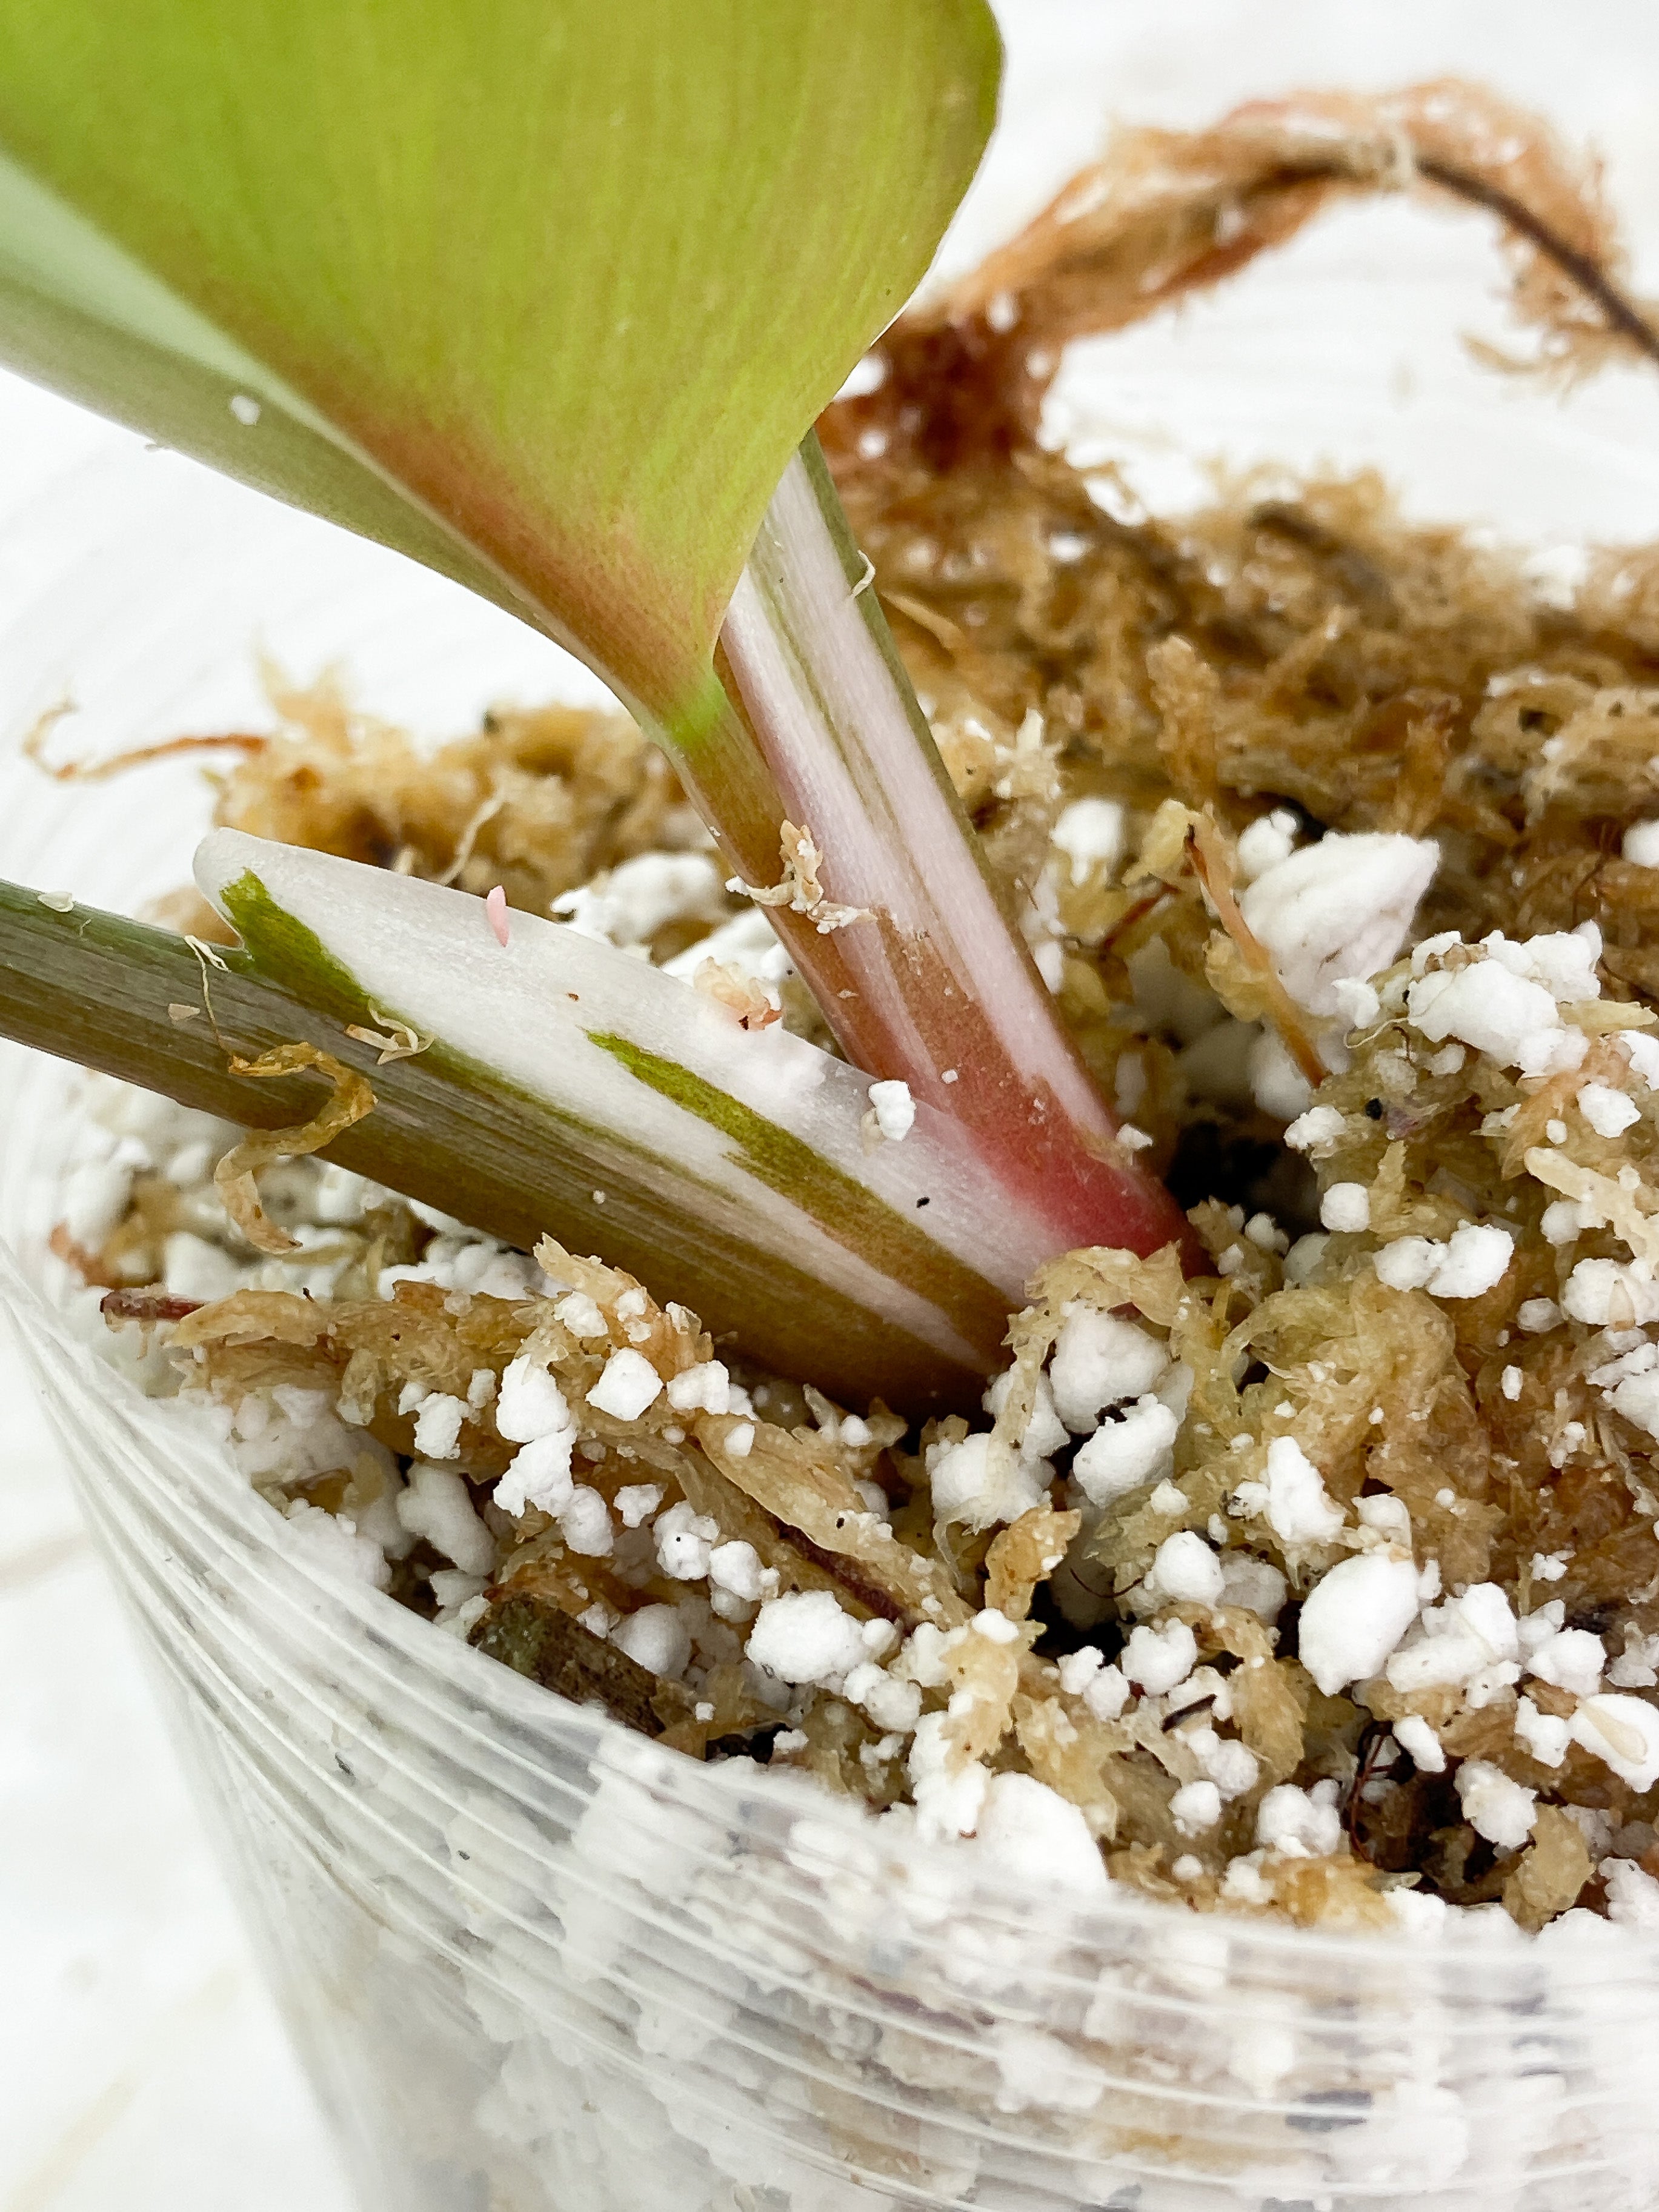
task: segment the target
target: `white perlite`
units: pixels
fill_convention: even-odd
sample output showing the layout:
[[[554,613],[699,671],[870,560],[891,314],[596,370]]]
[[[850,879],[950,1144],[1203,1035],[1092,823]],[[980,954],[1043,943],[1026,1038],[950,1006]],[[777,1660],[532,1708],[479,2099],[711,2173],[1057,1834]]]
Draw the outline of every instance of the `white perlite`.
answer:
[[[549,1432],[522,1445],[493,1492],[494,1503],[502,1510],[517,1516],[531,1506],[556,1516],[568,1500],[572,1491],[572,1455],[577,1433],[574,1426]]]
[[[1522,1693],[1517,1699],[1514,1727],[1516,1739],[1540,1764],[1554,1768],[1562,1765],[1571,1736],[1571,1724],[1568,1719],[1544,1713],[1530,1698]]]
[[[1223,1603],[1257,1613],[1258,1617],[1270,1622],[1276,1620],[1288,1596],[1288,1583],[1284,1572],[1272,1563],[1237,1550],[1231,1550],[1223,1556]]]
[[[496,1427],[505,1441],[524,1443],[574,1426],[567,1401],[545,1363],[524,1354],[512,1361],[504,1370],[495,1408]]]
[[[1600,1258],[1579,1261],[1574,1267],[1561,1299],[1562,1308],[1569,1318],[1598,1327],[1637,1327],[1659,1320],[1659,1288],[1646,1261],[1627,1263]]]
[[[1615,1033],[1614,1042],[1621,1048],[1638,1079],[1650,1089],[1659,1089],[1659,1039],[1641,1030],[1624,1030]]]
[[[846,1678],[842,1692],[849,1701],[862,1707],[879,1729],[902,1735],[914,1732],[920,1717],[921,1692],[916,1683],[899,1679],[867,1658],[854,1668]]]
[[[1321,1203],[1321,1223],[1326,1230],[1338,1233],[1359,1233],[1369,1229],[1370,1218],[1370,1194],[1366,1187],[1352,1181],[1334,1183],[1324,1192]]]
[[[1073,1475],[1091,1503],[1098,1506],[1168,1474],[1173,1465],[1173,1446],[1180,1426],[1175,1412],[1149,1393],[1116,1419],[1109,1418],[1079,1448],[1073,1462]]]
[[[1219,1790],[1213,1781],[1206,1779],[1188,1783],[1176,1790],[1170,1801],[1170,1810],[1178,1829],[1189,1836],[1213,1828],[1221,1818],[1222,1801]]]
[[[1114,871],[1125,849],[1125,811],[1120,802],[1099,797],[1086,797],[1072,801],[1060,813],[1050,833],[1050,843],[1068,860],[1070,881],[1073,886],[1081,885],[1096,866]]]
[[[1223,1802],[1230,1802],[1254,1788],[1260,1778],[1260,1761],[1247,1746],[1235,1740],[1220,1738],[1212,1728],[1201,1728],[1187,1735],[1188,1746],[1197,1753],[1208,1779],[1216,1784]]]
[[[731,1410],[731,1385],[729,1371],[723,1363],[715,1360],[695,1364],[672,1378],[666,1386],[668,1402],[678,1412],[704,1410],[719,1415]]]
[[[1578,1109],[1587,1123],[1598,1135],[1608,1139],[1615,1138],[1640,1118],[1640,1109],[1626,1093],[1602,1083],[1594,1082],[1583,1085],[1576,1095]]]
[[[459,1432],[470,1409],[465,1399],[434,1392],[422,1400],[416,1420],[413,1442],[416,1451],[428,1460],[444,1460],[458,1457]]]
[[[1287,1122],[1303,1114],[1310,1107],[1312,1093],[1310,1084],[1275,1031],[1264,1029],[1249,1044],[1246,1057],[1246,1071],[1252,1097],[1262,1111]]]
[[[703,853],[653,853],[638,854],[589,884],[558,895],[550,910],[578,934],[625,947],[647,943],[666,922],[692,919],[719,920],[724,912],[721,872],[712,858]]]
[[[1580,1065],[1589,1048],[1583,1032],[1564,1026],[1559,1007],[1595,1000],[1600,995],[1595,968],[1601,949],[1600,933],[1592,923],[1571,932],[1549,933],[1517,942],[1493,932],[1476,948],[1462,948],[1455,932],[1418,945],[1413,956],[1413,981],[1407,990],[1407,1018],[1431,1042],[1455,1037],[1531,1076],[1561,1072]],[[1431,963],[1456,948],[1465,964],[1433,968]]]
[[[1331,1541],[1345,1524],[1342,1510],[1329,1498],[1322,1477],[1293,1437],[1280,1437],[1268,1444],[1265,1482],[1242,1482],[1233,1495],[1239,1511],[1248,1516],[1263,1514],[1283,1544],[1297,1547]]]
[[[1368,1029],[1378,1020],[1382,1010],[1380,995],[1370,982],[1349,977],[1338,981],[1334,987],[1338,1012],[1343,1023],[1350,1031]]]
[[[900,1143],[908,1136],[915,1124],[915,1110],[914,1100],[907,1082],[893,1079],[872,1082],[867,1093],[879,1135],[885,1140]]]
[[[576,1486],[557,1514],[562,1535],[571,1552],[582,1557],[609,1557],[614,1550],[614,1532],[606,1503],[601,1492],[587,1486]]]
[[[1659,1349],[1646,1341],[1620,1358],[1591,1370],[1589,1380],[1600,1389],[1606,1402],[1626,1419],[1653,1437],[1659,1437]]]
[[[1302,1662],[1325,1695],[1334,1695],[1351,1684],[1379,1674],[1418,1614],[1418,1576],[1410,1555],[1391,1548],[1358,1554],[1331,1567],[1310,1593],[1302,1608],[1298,1647]]]
[[[1169,1622],[1161,1629],[1143,1626],[1132,1632],[1121,1656],[1121,1673],[1149,1697],[1164,1694],[1186,1680],[1197,1661],[1197,1645],[1192,1629],[1179,1620]]]
[[[1165,1346],[1143,1328],[1117,1315],[1080,1306],[1069,1314],[1062,1325],[1049,1361],[1048,1374],[1055,1409],[1068,1430],[1078,1434],[1094,1429],[1103,1409],[1150,1393],[1169,1361]]]
[[[1432,1296],[1449,1299],[1478,1297],[1492,1288],[1506,1273],[1513,1255],[1514,1240],[1510,1232],[1497,1225],[1468,1223],[1457,1228],[1445,1243],[1417,1237],[1404,1237],[1383,1247],[1376,1255],[1375,1267],[1379,1279],[1395,1290],[1425,1290]]]
[[[610,1640],[619,1649],[654,1674],[678,1679],[691,1655],[690,1632],[681,1611],[677,1606],[655,1602],[630,1613],[613,1631]]]
[[[1384,1668],[1392,1688],[1406,1694],[1442,1686],[1482,1686],[1495,1693],[1515,1684],[1520,1678],[1520,1629],[1507,1595],[1498,1583],[1483,1583],[1424,1611],[1410,1641],[1394,1651]]]
[[[495,1423],[502,1439],[522,1445],[494,1492],[494,1502],[501,1510],[516,1515],[532,1505],[556,1516],[564,1508],[572,1494],[571,1463],[578,1431],[563,1394],[544,1364],[526,1354],[512,1360],[504,1371],[495,1405]]]
[[[1172,1602],[1187,1602],[1212,1606],[1220,1603],[1224,1587],[1223,1568],[1218,1556],[1196,1532],[1184,1529],[1170,1535],[1160,1545],[1147,1578],[1148,1588],[1158,1595]]]
[[[631,1529],[641,1525],[654,1513],[661,1504],[664,1492],[659,1485],[634,1485],[623,1486],[615,1493],[613,1504],[625,1528]]]
[[[1487,1761],[1469,1759],[1460,1766],[1453,1780],[1464,1815],[1475,1832],[1502,1850],[1519,1850],[1531,1835],[1536,1819],[1536,1792],[1512,1780],[1499,1767]]]
[[[1277,1785],[1265,1795],[1257,1813],[1256,1841],[1265,1848],[1287,1857],[1327,1856],[1340,1850],[1343,1832],[1337,1783],[1329,1780],[1316,1782],[1306,1791],[1291,1784]]]
[[[1603,948],[1600,930],[1594,922],[1586,922],[1568,932],[1546,933],[1522,940],[1510,939],[1496,931],[1480,942],[1488,957],[1544,986],[1559,1004],[1572,1004],[1594,1000],[1601,995],[1596,968]]]
[[[347,1583],[362,1583],[381,1590],[390,1583],[390,1570],[380,1543],[360,1531],[349,1518],[328,1513],[302,1499],[295,1499],[287,1506],[284,1517],[304,1553],[316,1569]]]
[[[652,1528],[657,1562],[662,1572],[672,1580],[690,1582],[704,1579],[709,1572],[713,1550],[721,1539],[719,1523],[710,1516],[699,1516],[689,1501],[681,1500],[658,1517]]]
[[[1287,1127],[1284,1139],[1288,1148],[1305,1153],[1315,1160],[1328,1154],[1343,1139],[1346,1125],[1344,1116],[1337,1108],[1327,1105],[1314,1105]]]
[[[1267,867],[1244,891],[1239,902],[1246,923],[1267,950],[1291,996],[1315,1014],[1334,1015],[1340,1009],[1334,986],[1343,978],[1365,979],[1392,964],[1404,944],[1413,913],[1437,867],[1439,850],[1432,842],[1382,833],[1332,834]]]
[[[1014,1520],[1044,1500],[1053,1472],[1046,1461],[1034,1463],[1016,1453],[996,1454],[990,1432],[977,1432],[955,1443],[937,1443],[929,1448],[927,1461],[935,1516],[943,1523],[960,1523],[975,1531]]]
[[[417,1461],[409,1468],[408,1485],[397,1499],[398,1519],[411,1535],[424,1538],[458,1567],[471,1574],[486,1574],[495,1565],[496,1541],[475,1513],[470,1487],[459,1474]]]
[[[787,1594],[763,1604],[748,1640],[748,1658],[781,1680],[793,1685],[830,1684],[842,1680],[866,1657],[866,1649],[859,1623],[844,1612],[834,1594],[826,1590]]]
[[[1036,1376],[1030,1414],[1018,1446],[1024,1457],[1033,1460],[1044,1459],[1061,1449],[1069,1440],[1069,1432],[1055,1412],[1050,1386],[1046,1373]],[[1014,1378],[1014,1370],[1009,1369],[998,1375],[987,1388],[981,1401],[985,1410],[995,1419],[1001,1419]]]
[[[1504,1066],[1516,1066],[1527,1040],[1559,1029],[1559,1013],[1553,995],[1540,984],[1515,974],[1499,963],[1478,961],[1460,969],[1434,970],[1412,981],[1407,992],[1407,1012],[1413,1025],[1432,1043],[1454,1037],[1493,1056]]]
[[[1616,1925],[1626,1927],[1650,1938],[1659,1935],[1659,1883],[1632,1861],[1607,1857],[1598,1869],[1607,1887],[1607,1917]]]
[[[571,1291],[559,1300],[555,1306],[555,1317],[578,1339],[586,1341],[608,1335],[608,1327],[604,1314],[595,1301],[586,1293]]]
[[[743,1602],[757,1602],[768,1593],[769,1576],[771,1590],[775,1590],[778,1578],[775,1571],[765,1569],[754,1546],[739,1539],[718,1545],[710,1552],[708,1577],[711,1585]]]
[[[1525,1672],[1583,1698],[1593,1695],[1599,1688],[1607,1656],[1600,1638],[1586,1630],[1564,1628],[1555,1631],[1530,1652]]]
[[[977,1832],[980,1850],[1000,1869],[1036,1894],[1060,1889],[1078,1898],[1101,1898],[1108,1892],[1109,1880],[1099,1850],[1081,1810],[1032,1776],[1016,1773],[994,1775],[984,1788]]]
[[[1440,1774],[1445,1771],[1447,1763],[1445,1753],[1437,1735],[1426,1720],[1417,1715],[1407,1715],[1395,1721],[1391,1730],[1401,1747],[1407,1752],[1420,1771],[1428,1774]]]
[[[653,1404],[665,1386],[653,1364],[635,1350],[625,1348],[612,1352],[600,1377],[587,1394],[589,1407],[623,1420],[635,1420]]]
[[[1296,814],[1286,809],[1278,809],[1253,821],[1242,831],[1237,842],[1236,855],[1240,879],[1248,884],[1289,859],[1295,849],[1297,823]]]

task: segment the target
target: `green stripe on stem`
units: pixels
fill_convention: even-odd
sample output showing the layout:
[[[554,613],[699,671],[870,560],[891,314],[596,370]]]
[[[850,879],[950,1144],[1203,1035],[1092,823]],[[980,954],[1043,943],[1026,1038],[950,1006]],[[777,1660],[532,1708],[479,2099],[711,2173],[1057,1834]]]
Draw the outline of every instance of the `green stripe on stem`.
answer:
[[[976,1339],[989,1365],[1006,1330],[1006,1302],[984,1278],[922,1234],[890,1205],[787,1130],[687,1070],[619,1036],[589,1031],[590,1041],[615,1057],[635,1078],[732,1139],[755,1178],[810,1213],[826,1234],[884,1273],[908,1284],[963,1323],[964,1317],[978,1316]]]
[[[575,1250],[597,1250],[642,1279],[656,1295],[690,1304],[712,1329],[778,1371],[811,1377],[854,1402],[877,1392],[906,1409],[963,1401],[975,1386],[969,1374],[891,1320],[722,1225],[732,1200],[606,1129],[519,1091],[444,1044],[379,1067],[374,1048],[343,1035],[345,1023],[373,1024],[374,1015],[343,968],[302,925],[247,889],[240,908],[269,957],[293,964],[285,980],[261,971],[249,951],[227,948],[208,970],[184,938],[90,908],[58,912],[27,887],[0,884],[0,1035],[247,1127],[292,1127],[313,1114],[325,1086],[309,1075],[258,1085],[229,1073],[226,1047],[251,1056],[283,1042],[306,1038],[370,1077],[376,1109],[325,1149],[321,1156],[526,1249],[549,1231]],[[179,1023],[170,1006],[204,1009]]]

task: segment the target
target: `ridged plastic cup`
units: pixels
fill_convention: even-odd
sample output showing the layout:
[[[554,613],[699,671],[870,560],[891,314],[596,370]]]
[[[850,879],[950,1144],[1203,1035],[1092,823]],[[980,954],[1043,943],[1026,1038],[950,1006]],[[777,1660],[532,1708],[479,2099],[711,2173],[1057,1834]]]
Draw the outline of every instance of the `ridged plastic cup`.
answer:
[[[271,1981],[372,2212],[872,2212],[902,2205],[1024,2212],[1654,2212],[1659,2193],[1659,1945],[1620,1930],[1566,1931],[1534,1945],[1485,1914],[1435,1936],[1340,1937],[1158,1906],[1126,1893],[1103,1909],[977,1876],[972,1852],[911,1847],[805,1782],[738,1762],[705,1769],[564,1705],[373,1593],[321,1577],[279,1518],[174,1407],[142,1398],[64,1320],[65,1283],[45,1250],[74,1114],[72,1073],[8,1050],[0,1073],[0,1288],[67,1449],[88,1520],[135,1621]],[[58,742],[92,750],[241,723],[256,710],[250,649],[259,636],[301,675],[344,656],[366,704],[441,729],[494,694],[570,688],[568,663],[449,588],[165,457],[134,453],[71,481],[14,531],[36,580],[0,652],[0,715],[14,738],[70,688],[81,710]],[[204,802],[186,764],[103,787],[52,787],[15,757],[0,762],[0,874],[126,907],[182,881]],[[1603,449],[1601,464],[1628,494],[1628,457]]]

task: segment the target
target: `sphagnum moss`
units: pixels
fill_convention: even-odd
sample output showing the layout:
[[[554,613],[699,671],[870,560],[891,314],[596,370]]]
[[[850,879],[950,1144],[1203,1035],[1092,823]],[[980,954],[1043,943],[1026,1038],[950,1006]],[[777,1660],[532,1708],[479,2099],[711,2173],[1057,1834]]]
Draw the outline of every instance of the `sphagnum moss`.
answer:
[[[1033,340],[1126,319],[1139,260],[1190,230],[1222,180],[1268,245],[1332,193],[1391,181],[1360,159],[1373,126],[1425,128],[1421,99],[1349,107],[1348,167],[1299,172],[1240,123],[1194,142],[1126,140],[1093,198],[1086,256],[1048,219],[994,265],[1022,319],[1019,346],[993,344],[999,311],[908,319],[883,343],[886,382],[822,426],[842,494],[955,781],[1091,1068],[1192,1212],[1212,1272],[1103,1250],[1071,1253],[1042,1271],[985,1401],[923,1429],[729,1364],[696,1322],[612,1268],[544,1244],[535,1263],[310,1163],[265,1176],[267,1210],[306,1233],[301,1261],[252,1259],[198,1183],[143,1174],[87,1247],[112,1322],[173,1347],[186,1390],[229,1408],[234,1451],[298,1527],[459,1634],[563,1689],[578,1681],[691,1754],[767,1756],[942,1833],[969,1832],[997,1774],[1033,1777],[1099,1844],[1115,1878],[1198,1907],[1364,1923],[1497,1900],[1530,1929],[1577,1905],[1632,1921],[1659,1910],[1659,891],[1641,826],[1659,806],[1659,550],[1601,553],[1565,606],[1486,544],[1402,522],[1376,479],[1232,488],[1181,522],[1116,520],[1065,458],[1036,447]],[[222,822],[507,894],[532,908],[641,866],[662,897],[611,901],[605,925],[660,963],[723,933],[703,988],[769,994],[792,1026],[823,1030],[743,928],[741,902],[670,864],[697,848],[657,757],[594,715],[506,716],[430,757],[326,696],[283,695],[279,734],[240,748],[220,787]],[[1615,245],[1583,181],[1534,131],[1510,159],[1520,295],[1556,368],[1633,339],[1571,258],[1618,279]],[[1324,892],[1362,864],[1406,903],[1389,956],[1360,964]],[[1462,94],[1452,145],[1417,143],[1419,181],[1492,180],[1494,108]],[[1175,182],[1157,223],[1128,188],[1156,150]]]

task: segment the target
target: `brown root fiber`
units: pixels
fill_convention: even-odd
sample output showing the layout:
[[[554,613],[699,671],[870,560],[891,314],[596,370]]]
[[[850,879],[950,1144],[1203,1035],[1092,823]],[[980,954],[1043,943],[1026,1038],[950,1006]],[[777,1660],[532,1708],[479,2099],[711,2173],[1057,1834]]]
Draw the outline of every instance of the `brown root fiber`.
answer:
[[[220,1161],[215,1173],[216,1186],[232,1222],[257,1251],[276,1255],[295,1249],[295,1240],[267,1214],[260,1202],[256,1179],[259,1169],[279,1159],[305,1157],[319,1150],[373,1109],[375,1097],[367,1078],[310,1043],[300,1042],[275,1048],[251,1060],[236,1054],[230,1059],[231,1072],[252,1080],[271,1079],[311,1069],[326,1077],[333,1088],[330,1099],[305,1123],[283,1130],[248,1132]]]

